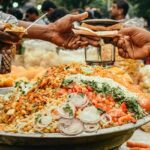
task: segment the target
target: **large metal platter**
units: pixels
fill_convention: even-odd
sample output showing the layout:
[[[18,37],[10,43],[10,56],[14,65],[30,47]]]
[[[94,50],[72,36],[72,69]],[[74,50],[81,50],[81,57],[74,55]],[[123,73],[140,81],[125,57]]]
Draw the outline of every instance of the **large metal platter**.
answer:
[[[131,123],[120,126],[105,129],[101,129],[96,133],[83,133],[79,135],[75,136],[68,136],[57,133],[49,134],[37,134],[39,133],[31,134],[11,133],[4,132],[0,132],[0,143],[2,144],[15,145],[37,145],[44,146],[42,145],[56,146],[56,148],[59,144],[59,148],[61,146],[67,145],[68,147],[74,145],[75,145],[75,150],[79,146],[80,148],[81,146],[83,150],[85,146],[86,148],[84,149],[89,150],[87,149],[92,150],[92,148],[93,146],[95,150],[97,146],[100,149],[107,148],[109,149],[120,146],[122,144],[131,137],[134,132],[137,128],[150,121],[150,114],[142,119],[138,120],[136,124]]]
[[[119,23],[120,23],[120,21],[109,19],[87,19],[89,20],[85,20],[81,22],[93,25],[107,25],[105,26],[113,25]]]

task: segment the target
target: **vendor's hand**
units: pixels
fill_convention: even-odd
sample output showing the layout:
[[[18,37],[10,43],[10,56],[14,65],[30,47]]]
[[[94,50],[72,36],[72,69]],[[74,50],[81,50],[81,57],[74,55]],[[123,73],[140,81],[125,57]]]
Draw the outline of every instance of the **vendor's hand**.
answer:
[[[20,40],[20,38],[15,35],[7,33],[8,32],[0,31],[0,41],[6,43],[4,42],[9,43],[18,43]]]
[[[82,13],[84,14],[74,15],[67,15],[64,17],[60,19],[54,23],[49,25],[51,29],[51,26],[53,26],[53,32],[49,33],[48,37],[51,33],[51,42],[52,42],[61,47],[63,47],[69,49],[76,49],[80,47],[85,47],[89,45],[98,46],[98,42],[100,39],[100,37],[96,36],[92,36],[88,37],[88,36],[75,35],[72,30],[73,28],[73,22],[77,21],[81,21],[86,18],[87,18],[88,14],[86,13]]]
[[[0,42],[14,43],[18,43],[18,42],[20,39],[18,36],[8,33],[4,31],[4,27],[1,23],[0,26]]]
[[[120,56],[125,57],[123,58],[139,59],[144,58],[150,55],[150,32],[147,31],[141,28],[132,27],[130,28],[125,28],[123,29],[119,32],[120,36],[114,39],[114,43],[117,45],[119,52]]]

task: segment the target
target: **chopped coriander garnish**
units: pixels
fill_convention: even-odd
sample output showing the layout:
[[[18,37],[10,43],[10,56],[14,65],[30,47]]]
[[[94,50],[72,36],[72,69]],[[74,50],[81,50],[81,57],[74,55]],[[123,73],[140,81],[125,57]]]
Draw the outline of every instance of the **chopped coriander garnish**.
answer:
[[[35,118],[35,123],[38,123],[39,122],[40,124],[41,120],[40,119],[42,115],[41,114],[37,114],[37,116]]]
[[[67,80],[63,80],[62,85],[62,86],[66,86],[72,83],[74,81],[70,79],[65,79]]]
[[[97,108],[98,112],[101,114],[105,113],[107,112],[99,108]]]
[[[70,67],[68,66],[64,69],[68,70]]]
[[[85,94],[81,93],[78,94],[83,98],[84,98]]]
[[[64,108],[63,106],[63,110],[67,113],[69,113],[69,116],[73,116],[73,111],[70,106],[69,104],[66,104]]]

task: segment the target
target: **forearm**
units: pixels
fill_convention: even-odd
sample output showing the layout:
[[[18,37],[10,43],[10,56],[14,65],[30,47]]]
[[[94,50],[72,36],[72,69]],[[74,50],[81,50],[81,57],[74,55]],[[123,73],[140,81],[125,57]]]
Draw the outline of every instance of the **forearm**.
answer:
[[[27,35],[25,35],[26,37],[34,39],[39,39],[49,41],[51,41],[51,39],[53,32],[53,24],[49,25],[40,25],[36,24],[34,25],[30,28],[27,30]],[[19,22],[19,26],[24,26],[22,27],[26,28],[31,24],[30,22],[20,21]]]

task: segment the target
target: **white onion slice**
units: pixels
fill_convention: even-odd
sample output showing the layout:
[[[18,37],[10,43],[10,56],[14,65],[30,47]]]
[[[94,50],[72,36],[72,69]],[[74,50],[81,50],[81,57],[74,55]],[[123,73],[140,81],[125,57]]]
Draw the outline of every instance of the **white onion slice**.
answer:
[[[75,93],[71,93],[70,95],[69,93],[68,100],[69,101],[75,105],[77,107],[81,107],[87,103],[88,99],[86,96],[87,95],[83,95]]]
[[[41,117],[38,118],[36,125],[37,128],[44,128],[48,126],[52,121],[52,116],[49,114],[42,114]]]
[[[82,109],[86,107],[89,103],[89,102],[88,98],[86,102],[84,105],[81,106],[83,107],[79,107]]]
[[[74,105],[71,103],[67,103],[63,104],[59,109],[58,107],[58,112],[61,117],[65,118],[70,119],[74,118],[75,114],[75,110],[76,110]],[[66,109],[69,105],[69,109],[70,111],[65,110],[65,107]]]
[[[80,134],[83,130],[84,129],[83,125],[81,121],[77,119],[67,119],[61,118],[59,121],[59,123],[58,127],[61,132],[67,135],[75,135]]]
[[[84,124],[84,128],[86,132],[93,132],[97,131],[100,127],[99,123],[95,123],[97,124]]]
[[[112,123],[112,117],[111,116],[107,114],[104,114],[100,116],[100,123],[101,121],[102,125],[106,125],[105,126],[111,123]]]
[[[98,123],[100,120],[100,116],[97,110],[94,106],[91,106],[84,108],[82,112],[79,114],[79,118],[82,122],[87,123],[93,123],[91,124]]]

